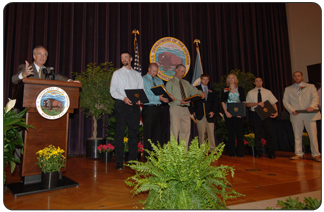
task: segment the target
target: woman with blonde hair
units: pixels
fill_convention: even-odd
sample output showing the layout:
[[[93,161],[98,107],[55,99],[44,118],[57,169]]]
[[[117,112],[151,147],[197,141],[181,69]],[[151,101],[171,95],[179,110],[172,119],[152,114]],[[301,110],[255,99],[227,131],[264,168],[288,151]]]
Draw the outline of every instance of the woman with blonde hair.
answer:
[[[232,74],[228,74],[226,81],[227,86],[222,94],[221,100],[222,107],[225,114],[225,122],[227,126],[228,134],[228,138],[227,149],[231,157],[237,156],[242,158],[244,157],[243,126],[243,118],[239,116],[233,117],[227,110],[227,104],[234,103],[245,103],[246,99],[245,91],[243,87],[238,86],[238,80],[236,74],[230,73]],[[237,151],[235,151],[235,135],[237,140]]]

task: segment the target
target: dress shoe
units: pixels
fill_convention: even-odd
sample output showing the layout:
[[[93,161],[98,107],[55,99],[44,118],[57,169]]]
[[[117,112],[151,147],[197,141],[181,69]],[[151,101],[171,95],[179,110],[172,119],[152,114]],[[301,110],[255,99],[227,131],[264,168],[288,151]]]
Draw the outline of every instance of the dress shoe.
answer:
[[[235,153],[234,155],[232,154],[231,153],[230,157],[235,157]]]
[[[239,155],[241,156],[237,156],[240,158],[244,158],[244,155]]]
[[[302,156],[296,155],[292,157],[289,158],[292,160],[298,160],[304,158]]]
[[[123,170],[124,168],[124,167],[123,163],[117,163],[116,165],[116,169],[119,170]]]
[[[258,158],[262,157],[262,155],[261,154],[257,154],[253,157]]]
[[[271,159],[275,159],[275,157],[276,156],[272,155],[267,156]]]
[[[314,159],[315,161],[320,162],[321,162],[321,156],[315,156]]]

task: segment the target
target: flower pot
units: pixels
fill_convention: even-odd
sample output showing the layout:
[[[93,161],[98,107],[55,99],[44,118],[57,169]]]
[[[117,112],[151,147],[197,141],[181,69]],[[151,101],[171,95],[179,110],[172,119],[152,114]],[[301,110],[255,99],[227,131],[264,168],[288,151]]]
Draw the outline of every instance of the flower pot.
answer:
[[[98,139],[87,139],[86,144],[86,157],[92,159],[100,159],[101,157],[101,155],[98,150],[98,146],[101,144],[105,144],[105,140],[101,138],[96,138]]]
[[[59,179],[59,171],[55,172],[48,172],[46,173],[42,172],[41,176],[42,182],[41,180],[42,186],[43,188],[47,189],[51,189],[57,187]]]
[[[106,162],[105,163],[113,161],[112,160],[112,156],[113,152],[102,152],[101,154],[102,158],[102,162]]]

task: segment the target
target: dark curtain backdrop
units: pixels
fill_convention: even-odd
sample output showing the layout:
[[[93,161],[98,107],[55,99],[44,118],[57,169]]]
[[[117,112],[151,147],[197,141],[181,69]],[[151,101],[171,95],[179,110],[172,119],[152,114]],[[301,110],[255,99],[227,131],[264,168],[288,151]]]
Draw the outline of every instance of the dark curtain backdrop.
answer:
[[[191,83],[196,52],[194,40],[199,38],[201,42],[200,49],[204,73],[210,74],[210,84],[220,81],[221,77],[236,68],[249,72],[264,79],[264,86],[272,91],[278,99],[279,111],[283,111],[282,100],[284,88],[291,83],[291,69],[285,3],[119,3],[10,3],[4,9],[4,38],[3,42],[4,50],[4,93],[3,100],[5,105],[16,89],[11,82],[11,77],[16,73],[18,65],[26,61],[32,62],[32,49],[38,45],[43,45],[49,52],[47,65],[55,67],[55,72],[73,78],[72,72],[79,72],[84,71],[87,63],[94,62],[99,63],[111,60],[117,68],[121,67],[120,58],[120,53],[126,50],[134,53],[132,29],[138,29],[140,33],[138,37],[140,58],[142,66],[143,74],[146,74],[149,61],[149,53],[154,43],[162,37],[174,37],[182,41],[188,49],[191,55],[191,67],[185,78]],[[92,133],[92,118],[87,119],[82,111],[78,109],[70,116],[69,149],[69,154],[85,154],[85,141]],[[105,122],[101,120],[98,124],[98,136],[104,136]]]

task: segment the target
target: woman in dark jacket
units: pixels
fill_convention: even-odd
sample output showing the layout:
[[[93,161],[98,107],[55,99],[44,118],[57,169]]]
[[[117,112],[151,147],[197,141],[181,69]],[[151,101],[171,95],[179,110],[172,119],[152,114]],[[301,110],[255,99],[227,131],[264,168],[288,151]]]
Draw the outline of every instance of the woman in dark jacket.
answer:
[[[246,99],[244,88],[238,86],[238,80],[236,75],[231,73],[227,77],[226,82],[227,86],[222,94],[222,107],[225,114],[225,122],[227,126],[228,134],[228,140],[227,149],[229,152],[231,157],[237,156],[242,158],[244,157],[243,124],[243,118],[239,116],[234,118],[227,110],[227,104],[232,103],[245,103]],[[235,135],[237,140],[237,151],[235,151]]]

